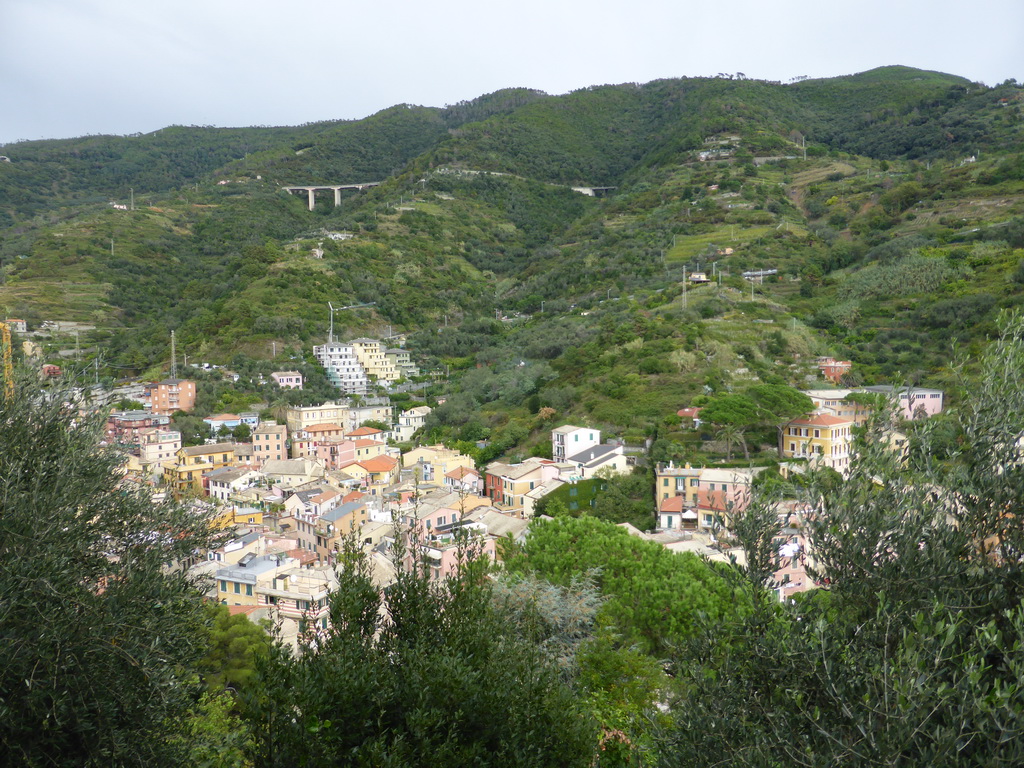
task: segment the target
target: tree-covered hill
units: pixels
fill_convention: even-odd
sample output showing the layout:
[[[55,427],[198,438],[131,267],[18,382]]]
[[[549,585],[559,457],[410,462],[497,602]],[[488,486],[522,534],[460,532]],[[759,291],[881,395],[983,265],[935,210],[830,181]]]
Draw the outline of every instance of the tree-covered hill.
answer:
[[[407,332],[425,367],[452,371],[451,395],[478,410],[436,424],[450,435],[509,434],[493,444],[531,446],[539,407],[636,435],[668,427],[676,409],[702,396],[755,382],[801,384],[814,354],[849,354],[864,382],[904,375],[934,381],[948,360],[950,334],[980,345],[1000,309],[1020,304],[1024,280],[1019,274],[1024,188],[1020,149],[1022,90],[1011,81],[990,89],[954,76],[886,66],[860,75],[782,85],[735,76],[591,87],[560,97],[514,88],[441,109],[400,105],[361,120],[276,129],[170,129],[139,137],[101,137],[8,145],[0,170],[0,205],[11,223],[0,246],[0,309],[37,327],[45,319],[97,324],[84,353],[119,372],[168,364],[170,328],[178,331],[179,350],[217,363],[241,351],[257,358],[287,346],[305,355],[326,336],[327,303],[375,305],[335,318],[341,334]],[[307,208],[305,199],[280,191],[282,183],[371,181],[382,186]],[[114,209],[106,202],[134,185],[137,211]],[[755,287],[739,275],[750,269],[778,270]],[[682,287],[694,271],[708,272],[712,283]],[[614,187],[590,198],[570,186]]]

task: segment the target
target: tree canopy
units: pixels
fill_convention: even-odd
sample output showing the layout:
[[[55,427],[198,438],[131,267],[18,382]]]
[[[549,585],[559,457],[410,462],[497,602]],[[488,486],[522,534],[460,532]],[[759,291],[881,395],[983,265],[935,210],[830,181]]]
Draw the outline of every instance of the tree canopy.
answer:
[[[209,541],[209,519],[169,504],[153,504],[147,493],[120,486],[120,456],[98,446],[101,424],[100,415],[81,417],[63,392],[41,393],[27,377],[18,380],[15,396],[0,399],[0,716],[5,724],[0,735],[0,763],[36,766],[178,764],[181,758],[167,724],[191,710],[197,693],[193,666],[204,649],[202,591],[180,568],[168,567],[186,560]]]
[[[514,570],[531,571],[557,584],[565,584],[593,570],[597,574],[596,582],[607,599],[601,613],[602,620],[649,652],[662,652],[690,637],[699,613],[717,619],[736,610],[743,600],[715,574],[713,567],[690,553],[677,554],[656,543],[630,535],[624,528],[588,515],[575,518],[566,516],[534,523],[521,555],[508,566]]]
[[[779,604],[771,594],[778,521],[770,505],[753,503],[739,523],[752,565],[744,575],[754,594],[753,610],[704,627],[702,636],[677,662],[683,693],[673,707],[674,726],[662,734],[662,762],[687,767],[714,753],[720,765],[853,765],[1010,766],[1024,761],[1024,609],[1019,598],[1024,592],[1024,528],[1016,511],[1024,507],[1024,465],[1016,448],[1024,431],[1024,390],[1018,380],[1024,361],[1024,323],[1013,317],[982,362],[987,373],[955,415],[965,438],[949,461],[922,464],[914,475],[884,438],[892,422],[884,414],[864,430],[849,477],[843,483],[811,484],[806,532],[815,555],[809,577],[829,586],[792,603]],[[735,639],[724,654],[719,639],[724,632]],[[739,577],[735,571],[723,573],[732,584]]]

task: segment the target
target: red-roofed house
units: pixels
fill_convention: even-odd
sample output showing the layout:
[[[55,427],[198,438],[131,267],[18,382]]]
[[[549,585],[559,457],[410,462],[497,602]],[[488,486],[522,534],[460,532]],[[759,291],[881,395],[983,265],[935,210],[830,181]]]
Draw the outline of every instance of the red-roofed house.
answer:
[[[372,458],[352,462],[338,468],[343,472],[360,481],[363,489],[371,495],[382,495],[384,488],[394,483],[398,478],[400,466],[398,460],[390,456],[379,456]]]
[[[371,438],[378,439],[384,434],[381,430],[366,426],[362,426],[345,434],[346,437],[354,439],[355,438]]]
[[[698,407],[686,407],[677,411],[678,416],[685,421],[689,420],[693,422],[694,428],[699,428],[701,424],[699,417],[702,408]]]
[[[693,530],[697,529],[698,513],[685,505],[686,498],[683,494],[662,500],[659,512],[659,528],[666,530]]]
[[[830,357],[819,359],[818,366],[824,377],[835,384],[839,384],[844,375],[848,373],[852,367],[852,361],[838,361]]]
[[[479,495],[483,493],[483,479],[480,473],[475,469],[468,467],[457,467],[457,468],[445,474],[445,485],[454,491],[461,492],[467,492]]]

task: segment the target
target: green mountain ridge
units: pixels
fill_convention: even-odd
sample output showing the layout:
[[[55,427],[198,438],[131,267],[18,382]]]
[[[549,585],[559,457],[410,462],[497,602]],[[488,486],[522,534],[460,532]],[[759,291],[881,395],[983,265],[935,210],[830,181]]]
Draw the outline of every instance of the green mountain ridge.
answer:
[[[457,371],[451,386],[484,410],[475,422],[437,424],[464,436],[510,426],[517,445],[537,426],[524,408],[530,402],[625,431],[648,430],[700,395],[758,380],[799,384],[814,372],[806,360],[828,352],[849,355],[866,381],[906,374],[923,381],[944,376],[950,327],[968,344],[981,343],[998,311],[1021,303],[1019,218],[1024,212],[1024,175],[1021,171],[1021,89],[1010,82],[988,89],[956,76],[885,66],[859,75],[781,85],[757,80],[690,78],[588,88],[561,97],[512,88],[442,109],[398,105],[361,120],[276,129],[169,129],[142,137],[104,137],[7,145],[11,163],[0,164],[0,216],[6,218],[0,307],[7,316],[95,323],[88,348],[119,372],[167,365],[169,328],[190,357],[226,362],[239,352],[265,358],[273,347],[307,353],[326,336],[327,304],[376,302],[373,308],[335,318],[341,333],[408,332],[426,367]],[[381,186],[306,210],[306,200],[281,191],[282,184],[381,181]],[[685,270],[723,271],[722,285],[681,288]],[[751,289],[741,271],[776,268],[778,276]],[[111,209],[109,195],[126,204],[126,184],[134,184],[137,211]],[[573,186],[614,187],[603,197],[586,197]]]

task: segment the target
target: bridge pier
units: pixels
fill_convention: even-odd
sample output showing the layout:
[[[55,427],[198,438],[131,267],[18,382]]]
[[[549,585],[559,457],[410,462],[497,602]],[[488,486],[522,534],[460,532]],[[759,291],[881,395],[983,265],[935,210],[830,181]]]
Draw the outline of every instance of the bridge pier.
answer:
[[[335,208],[341,204],[341,190],[348,189],[362,191],[366,189],[378,186],[381,182],[368,182],[364,183],[337,185],[314,185],[288,186],[282,187],[283,190],[292,193],[304,192],[307,194],[308,210],[313,211],[315,207],[315,194],[317,190],[332,190],[334,194],[334,202]]]

